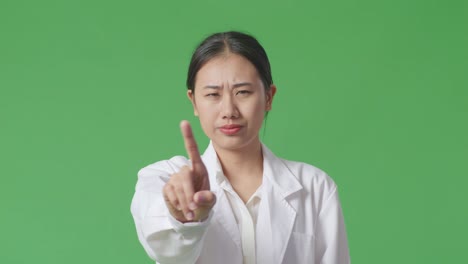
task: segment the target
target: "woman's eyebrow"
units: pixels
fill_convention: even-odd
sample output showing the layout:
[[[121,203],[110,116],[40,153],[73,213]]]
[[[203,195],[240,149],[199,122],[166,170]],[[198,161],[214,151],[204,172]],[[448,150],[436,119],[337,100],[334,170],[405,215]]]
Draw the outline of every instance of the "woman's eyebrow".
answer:
[[[222,87],[218,85],[207,85],[202,88],[219,89]]]
[[[238,88],[244,86],[252,86],[252,83],[248,82],[240,82],[242,83],[237,83],[233,85],[232,84],[232,88]],[[219,89],[222,87],[218,85],[207,85],[202,88]]]
[[[237,83],[233,85],[233,88],[238,88],[244,86],[252,86],[252,83],[248,82],[240,82],[242,83]]]

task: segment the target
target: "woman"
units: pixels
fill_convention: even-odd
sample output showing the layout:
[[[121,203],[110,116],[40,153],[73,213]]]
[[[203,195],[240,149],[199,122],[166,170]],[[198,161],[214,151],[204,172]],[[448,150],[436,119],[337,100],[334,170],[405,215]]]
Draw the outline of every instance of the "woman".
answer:
[[[265,115],[271,109],[276,90],[272,80],[270,65],[263,47],[251,36],[238,32],[225,32],[211,35],[200,44],[193,54],[188,73],[187,94],[204,132],[212,140],[201,157],[188,121],[182,121],[180,126],[189,159],[179,156],[152,164],[139,171],[136,189],[131,208],[140,241],[150,257],[160,263],[248,264],[255,263],[309,263],[336,264],[349,263],[349,254],[345,228],[336,186],[332,179],[319,169],[310,165],[278,158],[261,142],[258,135]]]

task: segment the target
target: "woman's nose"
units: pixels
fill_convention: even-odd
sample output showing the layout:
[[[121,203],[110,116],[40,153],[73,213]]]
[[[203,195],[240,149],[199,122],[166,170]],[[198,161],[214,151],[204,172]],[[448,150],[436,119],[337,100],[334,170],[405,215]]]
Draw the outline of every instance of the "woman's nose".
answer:
[[[225,119],[238,118],[239,116],[239,112],[232,96],[227,95],[229,96],[224,96],[224,97],[221,103],[221,110],[222,118]]]

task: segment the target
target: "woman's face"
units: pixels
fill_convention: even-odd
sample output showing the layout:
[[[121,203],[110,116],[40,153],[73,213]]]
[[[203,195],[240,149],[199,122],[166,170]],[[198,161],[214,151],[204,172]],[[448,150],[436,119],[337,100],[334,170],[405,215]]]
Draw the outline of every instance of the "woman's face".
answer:
[[[247,148],[259,142],[258,133],[262,125],[265,112],[271,109],[272,100],[277,88],[273,84],[267,92],[256,70],[252,63],[240,55],[230,53],[216,57],[207,62],[198,72],[196,78],[194,95],[189,89],[188,95],[193,104],[195,116],[198,116],[202,127],[205,133],[212,141],[215,147],[232,150],[238,150]]]

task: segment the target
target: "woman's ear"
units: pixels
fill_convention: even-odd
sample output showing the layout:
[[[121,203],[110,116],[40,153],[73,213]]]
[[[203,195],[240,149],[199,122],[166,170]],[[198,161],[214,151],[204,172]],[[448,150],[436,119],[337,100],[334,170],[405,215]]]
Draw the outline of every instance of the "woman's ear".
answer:
[[[270,87],[270,89],[266,91],[266,107],[265,111],[269,111],[271,110],[274,96],[276,93],[277,88],[276,87],[273,83]]]
[[[194,115],[198,117],[198,113],[195,101],[195,96],[192,90],[187,90],[187,95],[192,104],[194,111]]]

